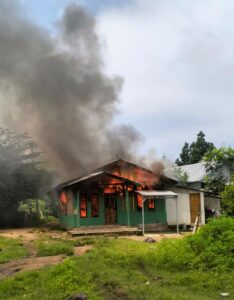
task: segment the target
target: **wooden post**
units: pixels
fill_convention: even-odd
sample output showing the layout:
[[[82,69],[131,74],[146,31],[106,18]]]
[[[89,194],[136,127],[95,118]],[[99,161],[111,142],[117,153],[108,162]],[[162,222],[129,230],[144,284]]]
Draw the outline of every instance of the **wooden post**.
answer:
[[[196,233],[199,222],[199,218],[200,214],[199,211],[196,217],[195,223],[193,229],[193,234],[195,234]]]
[[[177,234],[179,234],[179,228],[178,213],[178,199],[176,195],[175,199],[176,203],[176,222]]]
[[[77,193],[77,227],[80,227],[80,194],[78,190]]]
[[[77,227],[77,213],[78,215],[77,206],[77,195],[73,193],[73,221],[74,227]]]
[[[127,223],[129,227],[130,225],[130,210],[129,199],[129,195],[127,187],[126,188],[125,192],[126,190],[126,204],[127,218]]]
[[[142,197],[142,234],[144,237],[145,231],[144,216],[144,204],[145,200],[143,196]]]

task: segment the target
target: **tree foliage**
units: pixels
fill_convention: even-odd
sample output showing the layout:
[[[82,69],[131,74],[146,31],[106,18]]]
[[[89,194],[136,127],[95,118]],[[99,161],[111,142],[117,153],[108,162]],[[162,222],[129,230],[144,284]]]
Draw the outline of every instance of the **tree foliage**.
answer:
[[[179,158],[176,160],[176,164],[179,166],[196,163],[202,160],[203,156],[208,152],[210,152],[213,148],[214,150],[214,144],[210,142],[207,142],[205,138],[205,134],[201,131],[197,134],[197,138],[196,141],[195,141],[190,144],[186,142],[185,143],[183,147]]]
[[[231,177],[234,171],[234,150],[230,147],[222,147],[218,149],[215,148],[204,156],[204,160],[206,163],[206,169],[207,173],[206,182],[206,188],[214,194],[216,194],[220,195],[220,194],[224,189],[226,184],[229,183]]]
[[[41,160],[41,156],[37,146],[27,135],[18,135],[7,129],[0,128],[0,208],[0,226],[15,226],[19,220],[16,218],[19,216],[18,209],[21,203],[30,199],[37,199],[43,196],[43,195],[50,185],[52,180],[52,173],[45,169]]]
[[[221,194],[222,206],[222,208],[227,215],[234,217],[234,177],[233,175],[230,184],[225,186],[224,190]]]

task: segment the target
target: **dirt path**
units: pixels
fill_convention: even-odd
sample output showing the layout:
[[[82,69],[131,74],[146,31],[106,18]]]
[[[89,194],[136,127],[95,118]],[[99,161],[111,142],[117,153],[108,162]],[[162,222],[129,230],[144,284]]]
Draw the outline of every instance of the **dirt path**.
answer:
[[[31,250],[31,256],[26,258],[12,261],[0,265],[0,280],[2,280],[8,277],[16,274],[20,272],[35,270],[37,270],[46,267],[56,265],[62,262],[66,257],[65,255],[48,256],[44,257],[36,257],[36,251],[32,246]],[[74,255],[78,256],[82,255],[93,248],[93,246],[91,245],[87,245],[85,246],[75,247],[74,250]],[[25,246],[28,247],[29,243]],[[32,245],[30,243],[30,248]]]
[[[55,238],[68,239],[72,239],[66,232],[57,230],[57,231],[54,230],[52,231],[39,228],[25,228],[21,229],[0,230],[0,236],[7,237],[20,240],[28,252],[28,257],[22,259],[10,261],[9,263],[0,264],[0,281],[10,276],[16,275],[17,273],[26,271],[35,270],[41,269],[48,266],[52,266],[56,265],[60,263],[65,259],[66,255],[61,255],[41,257],[37,257],[37,252],[35,247],[34,242],[44,236]],[[94,246],[88,245],[78,247],[74,247],[74,255],[79,256],[90,250]]]
[[[88,251],[92,249],[93,249],[93,245],[86,245],[84,246],[75,247],[74,250],[74,255],[79,256],[83,255],[84,254]]]
[[[40,269],[47,266],[52,266],[57,264],[63,261],[64,257],[63,255],[56,255],[58,256],[40,257],[31,257],[13,261],[0,265],[0,280],[2,280],[8,277],[20,272],[33,270]]]
[[[163,239],[181,239],[188,235],[192,234],[188,232],[184,233],[179,233],[181,234],[173,233],[159,233],[145,234],[145,236],[123,236],[119,237],[122,238],[134,240],[139,241],[143,241],[148,238],[152,238],[153,239],[157,242],[159,242]]]
[[[20,229],[5,229],[0,230],[0,236],[7,237],[15,239],[21,239],[24,241],[34,241],[40,238],[41,238],[41,236],[45,235],[49,237],[58,238],[71,238],[68,234],[67,232],[59,230],[50,230],[46,228],[22,228]]]
[[[46,236],[47,237],[65,239],[73,239],[67,232],[56,230],[51,231],[43,228],[24,228],[22,229],[0,230],[0,236],[9,237],[15,239],[20,239],[25,247],[28,251],[28,257],[23,259],[15,260],[4,264],[0,264],[0,281],[10,276],[12,276],[20,272],[28,271],[33,270],[37,270],[48,266],[52,266],[58,264],[62,262],[66,256],[62,255],[51,256],[43,257],[37,257],[37,254],[34,242],[39,239]],[[182,238],[188,233],[178,235],[174,233],[170,234],[148,234],[145,236],[123,236],[120,238],[134,239],[132,240],[144,241],[147,237],[151,237],[157,242],[165,238]],[[79,247],[74,247],[74,255],[78,256],[82,255],[93,248],[92,244]]]

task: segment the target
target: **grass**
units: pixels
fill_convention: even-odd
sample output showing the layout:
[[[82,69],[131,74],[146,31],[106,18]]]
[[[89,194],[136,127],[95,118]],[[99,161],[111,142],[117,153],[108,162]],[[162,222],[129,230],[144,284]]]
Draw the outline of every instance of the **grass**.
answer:
[[[76,247],[86,245],[94,244],[98,239],[91,238],[75,239],[74,240],[68,239],[51,238],[44,236],[39,240],[35,242],[36,252],[37,250],[37,256],[50,256],[62,254],[67,255],[69,256],[73,254],[74,247]]]
[[[65,241],[57,239],[45,239],[37,241],[36,240],[35,246],[36,244],[37,256],[50,256],[62,254],[68,255],[72,255],[73,253],[73,246],[69,243]]]
[[[27,251],[20,241],[8,238],[2,237],[0,237],[0,264],[8,262],[12,260],[14,260],[22,258],[27,256]]]
[[[95,248],[84,255],[80,257],[69,257],[64,262],[59,265],[39,271],[26,272],[4,281],[0,283],[0,299],[10,299],[14,300],[25,299],[35,299],[52,300],[65,299],[69,296],[75,293],[86,293],[89,299],[97,300],[101,299],[110,300],[135,300],[146,299],[175,300],[179,299],[184,300],[192,299],[199,300],[216,300],[221,299],[220,292],[226,291],[230,293],[230,300],[234,294],[234,271],[224,271],[220,272],[216,270],[211,271],[188,267],[183,267],[183,270],[171,269],[171,266],[163,267],[164,257],[161,261],[162,265],[160,265],[157,254],[157,249],[161,247],[161,243],[155,244],[150,244],[117,238],[115,239],[109,239],[99,238],[96,242]],[[175,251],[172,255],[176,256]]]

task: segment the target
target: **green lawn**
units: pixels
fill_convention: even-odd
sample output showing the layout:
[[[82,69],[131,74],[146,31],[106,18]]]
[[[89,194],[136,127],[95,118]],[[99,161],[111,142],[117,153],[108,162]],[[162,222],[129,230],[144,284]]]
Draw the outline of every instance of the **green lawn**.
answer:
[[[62,254],[67,255],[72,255],[74,251],[74,247],[79,246],[91,244],[93,244],[99,239],[97,238],[86,238],[69,240],[67,239],[52,238],[48,237],[44,236],[46,237],[43,237],[37,241],[35,241],[35,245],[37,254],[37,256],[50,256]]]
[[[5,263],[9,261],[22,258],[27,256],[27,251],[20,241],[8,238],[2,237],[0,237],[0,264],[3,263]]]
[[[115,239],[105,239],[99,238],[95,245],[94,249],[80,257],[71,256],[59,265],[39,271],[26,272],[1,282],[0,285],[0,299],[34,299],[53,300],[65,299],[74,293],[83,292],[88,294],[88,299],[133,300],[141,299],[180,300],[190,299],[201,300],[215,300],[222,299],[219,292],[230,292],[230,299],[234,299],[234,271],[203,271],[196,268],[189,267],[189,270],[183,265],[183,270],[173,269],[173,265],[167,265],[166,270],[162,264],[163,259],[159,262],[157,250],[159,244],[150,244],[129,240],[119,238]],[[172,256],[176,257],[177,253],[170,253],[168,260]]]

